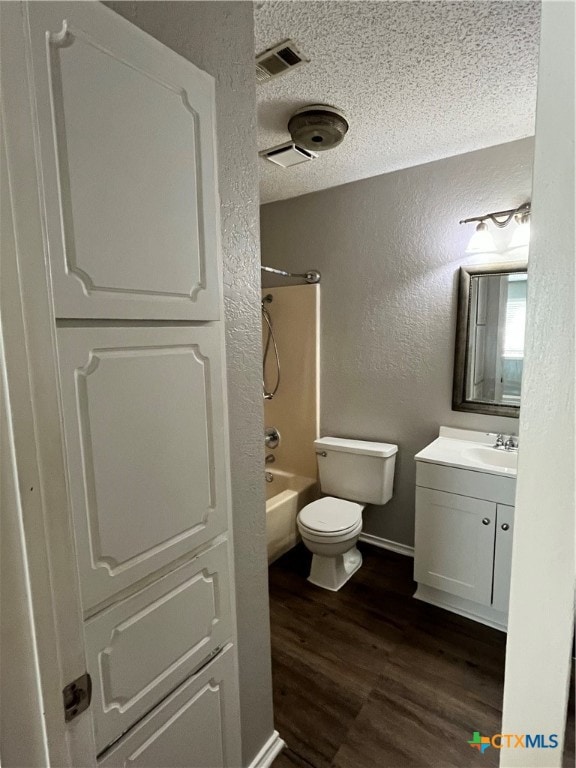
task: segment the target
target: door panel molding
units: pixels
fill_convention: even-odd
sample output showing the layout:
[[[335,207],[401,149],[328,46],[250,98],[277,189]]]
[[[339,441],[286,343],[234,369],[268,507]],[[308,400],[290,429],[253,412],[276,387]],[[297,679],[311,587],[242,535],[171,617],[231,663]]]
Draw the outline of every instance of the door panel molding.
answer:
[[[101,757],[98,764],[102,768],[169,768],[185,764],[186,757],[194,750],[198,756],[197,765],[233,768],[238,764],[239,745],[238,740],[239,724],[234,704],[234,692],[229,683],[235,673],[235,665],[231,647],[226,647],[218,657],[185,682],[107,751]]]
[[[95,720],[97,751],[101,751],[187,677],[218,649],[231,639],[232,630],[227,541],[222,541],[139,592],[101,612],[85,623],[85,633],[89,670],[94,682],[93,708]]]
[[[223,439],[224,415],[218,405],[222,400],[219,330],[212,326],[132,328],[106,327],[57,328],[70,487],[83,606],[86,612],[227,530],[226,466]]]
[[[84,459],[83,466],[85,482],[86,511],[90,529],[90,541],[93,567],[105,567],[112,577],[134,565],[135,558],[142,556],[142,552],[138,552],[132,557],[125,559],[116,558],[103,552],[98,527],[97,498],[90,424],[87,380],[89,376],[97,371],[101,362],[121,358],[121,357],[170,354],[191,354],[202,367],[205,400],[207,405],[205,414],[207,458],[205,473],[207,481],[207,497],[204,510],[196,524],[146,550],[146,554],[152,556],[168,546],[178,543],[187,537],[200,532],[207,524],[210,515],[216,509],[216,497],[215,458],[213,440],[209,358],[201,354],[197,343],[186,346],[146,347],[120,347],[113,350],[95,349],[90,351],[89,360],[86,366],[76,369],[75,376],[81,452]],[[115,539],[111,540],[108,545],[115,545]]]
[[[108,10],[97,16],[80,6],[71,14],[65,4],[51,3],[49,8],[39,7],[29,14],[38,142],[42,160],[42,187],[56,318],[101,318],[214,320],[220,318],[220,295],[218,269],[217,195],[215,177],[214,80],[168,49],[157,50],[158,42],[134,36],[130,24]],[[154,212],[164,209],[172,212],[159,221]],[[118,166],[128,172],[115,177]],[[148,86],[138,85],[144,77]]]

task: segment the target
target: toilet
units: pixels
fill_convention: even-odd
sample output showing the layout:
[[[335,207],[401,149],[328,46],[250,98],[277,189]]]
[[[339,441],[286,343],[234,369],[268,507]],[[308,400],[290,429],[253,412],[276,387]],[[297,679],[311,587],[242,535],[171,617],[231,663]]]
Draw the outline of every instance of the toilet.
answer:
[[[383,505],[392,498],[395,463],[398,446],[393,444],[329,437],[323,437],[314,441],[318,462],[320,486],[323,493],[328,495],[303,507],[297,518],[298,530],[307,549],[313,553],[309,581],[317,586],[333,591],[338,591],[362,565],[362,557],[356,545],[362,530],[362,511],[367,504]]]

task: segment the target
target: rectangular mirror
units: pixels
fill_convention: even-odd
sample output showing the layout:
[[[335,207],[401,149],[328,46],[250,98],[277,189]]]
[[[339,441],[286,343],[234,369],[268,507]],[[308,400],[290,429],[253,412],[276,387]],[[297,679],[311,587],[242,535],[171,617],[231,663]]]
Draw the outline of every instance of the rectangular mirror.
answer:
[[[524,348],[527,284],[527,262],[510,262],[476,267],[462,267],[460,271],[453,396],[453,409],[495,415],[519,417]]]

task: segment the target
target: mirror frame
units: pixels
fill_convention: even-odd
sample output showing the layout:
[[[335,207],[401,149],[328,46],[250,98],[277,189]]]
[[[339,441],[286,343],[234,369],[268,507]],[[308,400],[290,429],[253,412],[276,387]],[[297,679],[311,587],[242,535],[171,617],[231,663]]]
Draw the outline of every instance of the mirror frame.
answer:
[[[509,274],[523,272],[527,272],[528,266],[527,261],[508,261],[474,266],[460,267],[455,347],[452,410],[519,418],[520,406],[481,402],[466,399],[466,370],[469,326],[470,326],[470,289],[472,277],[487,275]]]

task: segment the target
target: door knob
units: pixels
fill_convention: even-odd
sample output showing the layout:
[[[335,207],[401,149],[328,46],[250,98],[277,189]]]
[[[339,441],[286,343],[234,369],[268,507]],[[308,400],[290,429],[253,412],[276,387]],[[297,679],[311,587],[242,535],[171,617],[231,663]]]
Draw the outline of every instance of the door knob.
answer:
[[[483,518],[482,521],[483,525],[489,525],[491,521],[490,520],[489,518]]]
[[[501,527],[503,531],[508,531],[510,527],[509,524],[505,523],[501,525]]]

